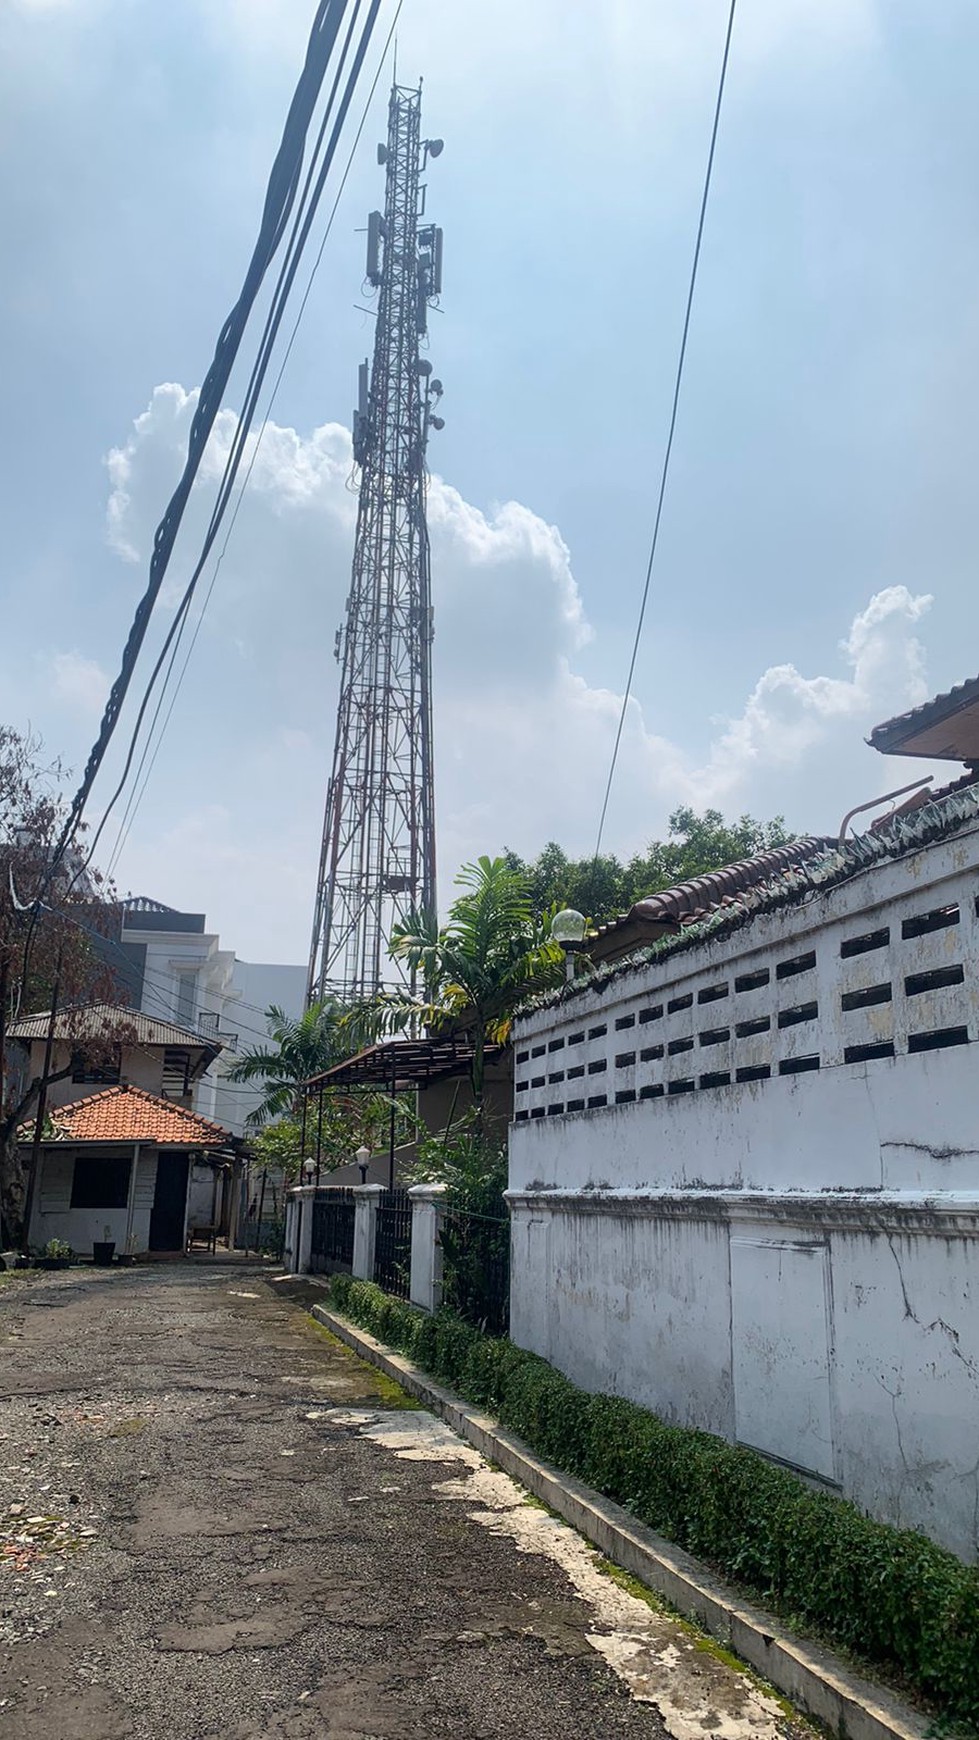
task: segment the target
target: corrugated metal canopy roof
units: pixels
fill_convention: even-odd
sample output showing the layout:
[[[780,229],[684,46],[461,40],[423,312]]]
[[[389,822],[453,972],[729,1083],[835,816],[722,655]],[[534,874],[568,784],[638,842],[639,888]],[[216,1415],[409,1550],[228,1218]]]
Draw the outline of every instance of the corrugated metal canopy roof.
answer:
[[[306,1089],[372,1085],[396,1091],[419,1086],[444,1077],[462,1073],[470,1068],[473,1056],[472,1044],[463,1035],[413,1040],[391,1040],[374,1045],[309,1079],[304,1085]],[[491,1062],[503,1053],[503,1046],[486,1046],[486,1061]]]

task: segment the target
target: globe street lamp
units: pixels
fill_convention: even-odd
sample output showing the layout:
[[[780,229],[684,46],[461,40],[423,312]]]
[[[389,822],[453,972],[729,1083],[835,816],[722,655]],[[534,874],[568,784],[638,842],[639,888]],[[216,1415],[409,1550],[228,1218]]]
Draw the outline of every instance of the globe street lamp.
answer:
[[[370,1151],[367,1147],[362,1145],[356,1152],[356,1161],[359,1167],[362,1185],[366,1183],[367,1179],[368,1167],[370,1159]]]
[[[574,955],[584,938],[586,921],[582,913],[571,908],[559,911],[551,921],[550,934],[552,938],[563,950],[565,958],[565,976],[568,983],[572,982],[574,974]]]

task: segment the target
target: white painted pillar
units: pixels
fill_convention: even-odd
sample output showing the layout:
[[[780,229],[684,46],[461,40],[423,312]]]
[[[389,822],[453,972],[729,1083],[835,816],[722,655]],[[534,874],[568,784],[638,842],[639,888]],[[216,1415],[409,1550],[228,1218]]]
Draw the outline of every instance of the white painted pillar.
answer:
[[[312,1207],[315,1194],[315,1186],[292,1187],[288,1193],[286,1201],[286,1222],[283,1257],[283,1261],[287,1274],[302,1274],[310,1271],[312,1228]]]
[[[285,1223],[283,1253],[283,1265],[287,1274],[294,1273],[293,1253],[296,1247],[297,1215],[297,1204],[293,1191],[289,1190],[285,1198]]]
[[[374,1273],[378,1202],[384,1191],[384,1186],[366,1184],[353,1187],[355,1202],[355,1216],[352,1273],[355,1278],[372,1281]]]
[[[295,1273],[305,1274],[311,1271],[311,1250],[313,1223],[313,1208],[316,1192],[315,1185],[297,1187],[295,1194],[298,1200],[299,1227],[297,1241]]]
[[[434,1313],[441,1305],[443,1269],[443,1254],[439,1238],[444,1212],[445,1185],[428,1183],[410,1187],[409,1192],[412,1207],[411,1240],[410,1298],[412,1305]]]

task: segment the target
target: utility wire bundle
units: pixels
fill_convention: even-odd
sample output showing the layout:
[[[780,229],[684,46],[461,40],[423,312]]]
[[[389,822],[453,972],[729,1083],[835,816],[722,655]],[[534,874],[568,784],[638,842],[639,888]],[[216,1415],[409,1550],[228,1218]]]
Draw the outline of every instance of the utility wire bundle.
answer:
[[[319,0],[305,59],[269,178],[259,234],[238,300],[223,324],[192,422],[185,467],[154,538],[147,588],[139,602],[94,746],[35,899],[40,906],[77,831],[114,733],[170,561],[179,528],[258,293],[292,220],[291,228],[233,440],[203,545],[147,684],[133,730],[121,779],[104,813],[89,850],[90,859],[109,814],[127,782],[143,721],[158,677],[169,653],[171,670],[193,595],[228,507],[283,314],[301,260],[371,40],[381,0]],[[315,142],[304,178],[307,140],[327,74],[333,74]]]

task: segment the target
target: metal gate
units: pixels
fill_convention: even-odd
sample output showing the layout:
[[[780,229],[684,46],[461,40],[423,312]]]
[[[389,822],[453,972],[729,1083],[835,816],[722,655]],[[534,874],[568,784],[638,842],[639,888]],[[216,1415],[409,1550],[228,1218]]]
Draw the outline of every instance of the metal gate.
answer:
[[[312,1221],[310,1267],[313,1273],[332,1273],[352,1270],[354,1235],[355,1201],[352,1188],[328,1187],[317,1194],[312,1203]]]
[[[374,1275],[374,1281],[386,1291],[404,1299],[410,1297],[411,1202],[406,1189],[385,1190],[379,1199],[377,1210]]]
[[[443,1219],[440,1240],[444,1259],[443,1301],[461,1317],[492,1335],[506,1335],[509,1323],[510,1247],[511,1231],[508,1217],[482,1215],[461,1210],[450,1210]]]

